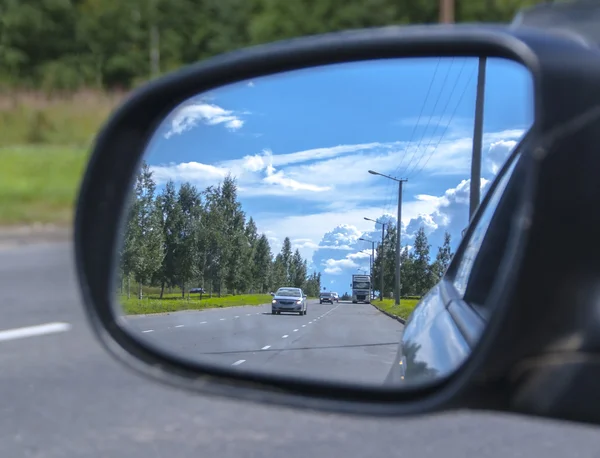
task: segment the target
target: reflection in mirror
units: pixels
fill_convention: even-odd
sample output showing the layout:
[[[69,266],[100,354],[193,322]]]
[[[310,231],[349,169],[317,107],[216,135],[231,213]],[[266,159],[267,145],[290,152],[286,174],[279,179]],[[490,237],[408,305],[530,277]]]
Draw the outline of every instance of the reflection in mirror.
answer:
[[[469,223],[469,195],[478,67],[477,58],[424,58],[355,62],[294,71],[229,85],[192,97],[169,113],[152,137],[136,181],[119,251],[120,261],[115,294],[128,331],[150,345],[189,360],[244,371],[380,386],[385,383],[402,385],[446,375],[457,369],[469,354],[474,342],[466,342],[437,288]],[[489,58],[486,65],[481,172],[482,196],[533,119],[532,81],[527,70],[512,61]],[[400,299],[395,303],[396,244],[399,202],[401,206]],[[469,256],[474,259],[482,243],[472,243]]]

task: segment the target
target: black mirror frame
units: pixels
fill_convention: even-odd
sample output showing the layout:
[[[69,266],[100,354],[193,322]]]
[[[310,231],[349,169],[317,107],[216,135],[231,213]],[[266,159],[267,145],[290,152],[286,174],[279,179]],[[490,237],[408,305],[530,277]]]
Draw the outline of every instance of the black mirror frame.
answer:
[[[477,375],[486,362],[486,356],[501,330],[503,307],[495,307],[499,314],[497,322],[493,320],[477,348],[464,366],[451,376],[427,386],[404,389],[372,389],[357,385],[306,381],[291,377],[247,374],[178,359],[135,339],[123,330],[120,319],[115,316],[114,277],[117,262],[114,255],[132,181],[149,138],[160,121],[170,110],[192,95],[234,82],[301,68],[353,61],[400,57],[481,56],[506,58],[521,63],[531,71],[535,89],[535,122],[530,131],[534,143],[544,141],[546,133],[587,110],[595,100],[586,99],[581,92],[598,79],[597,68],[588,78],[586,65],[598,54],[579,42],[533,29],[518,29],[502,26],[469,25],[449,26],[429,26],[390,27],[343,32],[296,39],[234,52],[193,65],[154,81],[134,92],[113,115],[98,136],[81,187],[76,210],[74,239],[76,268],[89,321],[95,333],[107,350],[128,366],[145,375],[173,386],[207,394],[258,402],[312,409],[370,415],[406,415],[459,407],[499,408],[506,405],[504,397],[474,388]],[[523,212],[530,212],[537,164],[544,158],[534,150],[523,153],[531,168],[531,175],[523,189]],[[507,257],[517,262],[527,238],[525,225]],[[505,292],[497,301],[507,301],[517,272],[504,272]]]

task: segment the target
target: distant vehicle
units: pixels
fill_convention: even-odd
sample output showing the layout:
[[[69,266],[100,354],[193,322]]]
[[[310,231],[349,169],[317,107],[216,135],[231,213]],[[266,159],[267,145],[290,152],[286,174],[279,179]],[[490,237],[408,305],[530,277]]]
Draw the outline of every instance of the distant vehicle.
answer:
[[[322,292],[319,297],[320,303],[321,304],[325,303],[323,302],[328,302],[332,304],[333,304],[335,300],[335,296],[330,292]]]
[[[272,293],[273,297],[272,304],[272,314],[280,314],[283,312],[297,313],[300,315],[307,315],[307,306],[306,301],[307,295],[303,292],[301,288],[289,287],[281,287],[274,293]]]
[[[332,292],[333,297],[334,296],[336,304],[338,301],[339,303],[339,294],[336,292]]]
[[[352,286],[352,303],[357,304],[355,303],[361,302],[370,303],[371,299],[371,279],[369,275],[357,274],[353,274],[351,288]]]
[[[191,294],[201,294],[205,293],[205,290],[202,288],[193,288],[189,290],[190,295]]]

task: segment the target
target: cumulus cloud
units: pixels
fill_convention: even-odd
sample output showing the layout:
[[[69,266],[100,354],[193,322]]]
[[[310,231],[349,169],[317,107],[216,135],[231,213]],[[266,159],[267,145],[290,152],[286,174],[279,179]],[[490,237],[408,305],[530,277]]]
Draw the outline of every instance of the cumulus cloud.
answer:
[[[232,110],[227,110],[215,104],[204,103],[197,103],[185,105],[176,110],[172,116],[170,122],[170,128],[163,136],[167,139],[174,135],[181,134],[191,129],[201,122],[207,125],[215,125],[224,124],[229,130],[234,131],[238,130],[244,125],[244,121],[236,114]]]
[[[517,141],[513,140],[499,140],[491,143],[489,150],[485,158],[488,169],[492,174],[496,175],[508,157],[510,153],[517,145]]]
[[[340,274],[346,269],[356,268],[360,267],[352,259],[344,258],[338,260],[332,259],[328,259],[323,262],[324,270],[325,273],[335,275]]]

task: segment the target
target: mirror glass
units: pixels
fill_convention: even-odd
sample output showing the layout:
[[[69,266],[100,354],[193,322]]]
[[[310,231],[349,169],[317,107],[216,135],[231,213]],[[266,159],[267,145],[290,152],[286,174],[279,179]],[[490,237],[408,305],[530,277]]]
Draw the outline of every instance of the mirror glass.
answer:
[[[420,383],[458,369],[473,348],[473,334],[468,345],[437,287],[464,236],[468,237],[472,152],[481,150],[480,185],[482,199],[504,162],[533,122],[533,82],[527,69],[511,61],[493,58],[481,59],[458,57],[391,59],[337,64],[271,75],[199,93],[172,110],[154,132],[132,187],[131,203],[123,227],[115,285],[116,305],[125,328],[147,344],[185,359],[238,371],[371,385]],[[475,260],[488,225],[483,225],[467,254]],[[396,287],[398,226],[400,230],[400,288]],[[478,125],[482,130],[480,148],[475,140]],[[482,119],[475,114],[480,102]],[[483,97],[477,98],[478,80]],[[465,295],[463,307],[471,307]]]

